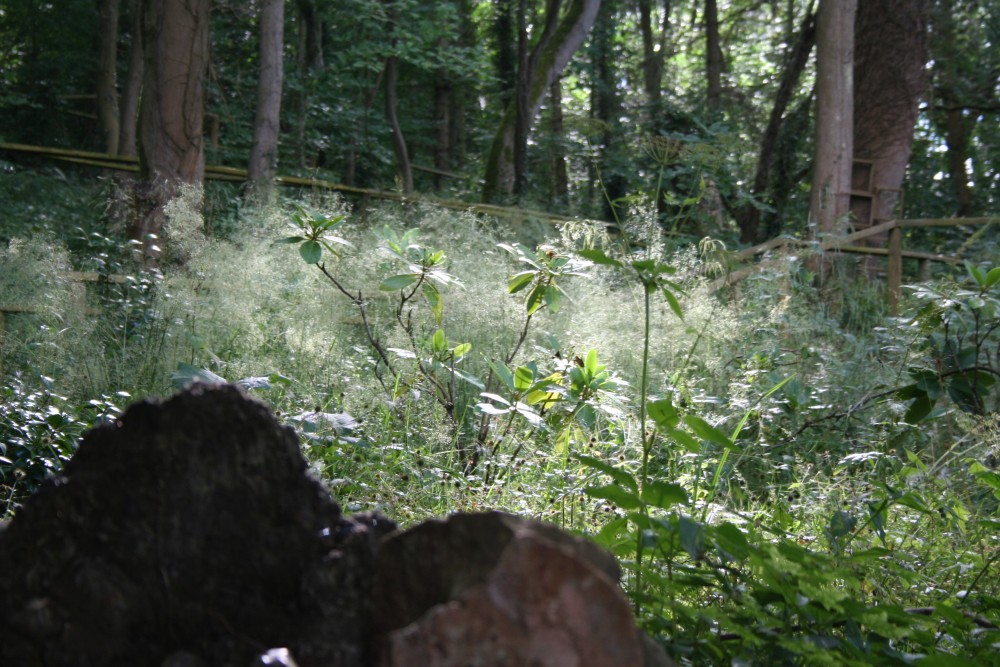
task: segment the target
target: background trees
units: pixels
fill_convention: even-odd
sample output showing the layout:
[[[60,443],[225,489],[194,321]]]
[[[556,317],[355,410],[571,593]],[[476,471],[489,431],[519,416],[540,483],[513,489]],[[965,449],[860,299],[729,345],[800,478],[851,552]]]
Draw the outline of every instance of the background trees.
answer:
[[[781,233],[806,234],[809,182],[832,164],[813,136],[823,112],[852,100],[853,159],[873,160],[878,187],[904,190],[908,215],[978,214],[995,209],[999,195],[1000,19],[985,3],[966,0],[861,2],[851,35],[857,41],[852,81],[816,107],[814,95],[828,95],[814,48],[816,1],[693,0],[454,0],[423,4],[414,0],[296,0],[281,17],[282,2],[217,0],[208,19],[206,3],[64,0],[54,4],[9,0],[0,16],[0,135],[5,141],[135,153],[138,90],[144,82],[144,123],[146,141],[145,162],[154,171],[197,182],[199,152],[214,164],[251,165],[251,181],[268,182],[277,163],[290,173],[313,173],[347,184],[421,191],[468,198],[504,199],[512,195],[537,207],[607,218],[613,213],[608,203],[635,194],[651,197],[665,226],[683,232],[731,235],[748,244]],[[137,22],[161,5],[198,8],[206,25],[204,37],[166,43],[158,30],[144,35]],[[164,95],[155,86],[170,86],[164,63],[188,62],[204,90],[203,104],[193,88]],[[181,113],[162,104],[185,99],[185,120],[176,126],[155,116]],[[152,153],[175,153],[176,165],[154,164]]]

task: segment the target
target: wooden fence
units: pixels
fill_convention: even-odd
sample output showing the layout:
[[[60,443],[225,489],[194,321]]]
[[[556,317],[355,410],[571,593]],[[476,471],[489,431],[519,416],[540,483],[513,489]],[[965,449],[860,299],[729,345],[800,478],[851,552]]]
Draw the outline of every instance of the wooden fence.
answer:
[[[734,253],[733,258],[737,261],[750,260],[769,251],[809,251],[827,253],[845,253],[887,257],[886,281],[890,312],[897,315],[902,283],[903,259],[912,259],[920,263],[919,275],[929,278],[929,262],[956,264],[962,261],[960,254],[944,255],[904,249],[902,230],[908,228],[988,225],[1000,222],[1000,217],[978,217],[971,218],[915,219],[890,220],[841,236],[833,236],[817,241],[806,241],[784,237],[779,237],[749,248]],[[730,271],[712,284],[713,290],[735,284],[749,276],[776,266],[774,261],[764,261],[739,269]],[[866,246],[858,245],[858,241],[883,235],[887,237],[886,247]]]

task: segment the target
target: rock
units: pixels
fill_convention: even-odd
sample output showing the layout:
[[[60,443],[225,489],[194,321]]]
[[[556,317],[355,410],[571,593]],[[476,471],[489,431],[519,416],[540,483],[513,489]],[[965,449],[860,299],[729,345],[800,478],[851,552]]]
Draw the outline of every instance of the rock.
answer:
[[[428,522],[409,531],[388,537],[382,546],[374,592],[376,630],[385,635],[380,644],[379,667],[460,667],[475,665],[498,667],[528,665],[535,667],[619,667],[644,664],[642,642],[627,601],[617,585],[618,569],[613,559],[590,542],[570,536],[547,525],[494,513],[456,516],[446,521]]]
[[[371,575],[378,538],[394,528],[390,521],[372,516],[347,519],[321,485],[309,477],[293,431],[280,426],[265,407],[231,387],[197,385],[162,404],[147,402],[131,407],[118,423],[97,428],[87,435],[62,475],[48,481],[0,534],[0,665],[161,665],[172,656],[195,655],[209,665],[247,665],[266,646],[287,646],[303,666],[361,665],[367,645]]]
[[[593,544],[550,526],[498,513],[459,515],[396,533],[394,524],[377,513],[345,517],[324,488],[308,475],[294,432],[278,424],[269,411],[233,387],[197,384],[167,401],[134,404],[118,422],[89,431],[62,475],[48,480],[8,524],[0,523],[0,665],[24,667],[238,667],[255,666],[316,667],[518,665],[538,667],[668,665],[639,635],[617,581],[619,570],[613,558]]]

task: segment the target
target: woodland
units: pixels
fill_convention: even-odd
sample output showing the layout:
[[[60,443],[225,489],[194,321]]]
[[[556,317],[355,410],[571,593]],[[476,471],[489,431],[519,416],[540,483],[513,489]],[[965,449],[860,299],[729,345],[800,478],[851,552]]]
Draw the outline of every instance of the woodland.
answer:
[[[0,517],[13,517],[36,489],[63,468],[86,429],[115,419],[129,403],[201,382],[235,382],[295,428],[313,472],[348,511],[380,510],[403,526],[454,512],[495,509],[547,521],[594,540],[617,557],[636,622],[679,664],[1000,665],[1000,250],[1000,5],[994,0],[257,0],[0,0]]]

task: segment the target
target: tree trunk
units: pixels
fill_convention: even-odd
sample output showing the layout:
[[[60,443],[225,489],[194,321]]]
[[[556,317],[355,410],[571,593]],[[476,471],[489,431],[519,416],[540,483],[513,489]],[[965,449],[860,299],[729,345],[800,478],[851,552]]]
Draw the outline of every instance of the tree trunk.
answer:
[[[142,242],[144,261],[154,265],[160,252],[156,242],[164,223],[164,206],[177,195],[181,184],[202,184],[204,173],[203,134],[204,114],[204,81],[208,55],[209,0],[146,0],[143,18],[145,70],[141,109],[141,173],[143,181],[137,192],[141,214],[131,221],[129,232],[131,238]]]
[[[956,108],[945,111],[945,135],[948,151],[947,159],[949,167],[949,174],[956,202],[956,216],[963,217],[972,215],[974,210],[972,192],[969,183],[969,176],[966,165],[968,158],[970,122],[966,119],[964,109]]]
[[[929,5],[928,0],[867,0],[859,3],[855,29],[854,158],[873,162],[875,201],[874,219],[889,220],[899,211],[893,210],[898,197],[893,194],[901,188],[909,159],[920,99],[928,89],[925,67],[927,61]],[[870,238],[869,243],[878,244],[885,240]]]
[[[782,77],[769,118],[768,124],[762,137],[751,193],[754,198],[767,197],[771,186],[771,170],[775,152],[787,111],[808,61],[816,40],[815,23],[815,13],[809,13],[805,20],[782,71]],[[741,234],[741,242],[751,244],[759,241],[759,233],[761,217],[761,208],[750,203],[743,205],[737,216]]]
[[[254,124],[254,131],[248,170],[248,179],[252,189],[256,194],[265,198],[269,197],[277,165],[277,151],[280,132],[280,111],[282,91],[283,63],[284,0],[264,0],[261,5],[259,54],[260,68]]]
[[[322,70],[324,66],[322,34],[322,23],[315,0],[298,0],[297,5],[299,12],[299,27],[297,57],[297,66],[300,79],[298,92],[295,96],[296,116],[295,139],[299,166],[303,168],[307,166],[306,147],[306,131],[308,123],[309,91],[316,73]]]
[[[102,135],[104,152],[113,155],[118,155],[120,134],[117,86],[117,56],[119,0],[100,0],[98,6],[100,21],[99,51],[96,93],[96,106]]]
[[[119,127],[118,153],[123,156],[137,157],[137,124],[141,90],[144,77],[143,16],[143,0],[133,0],[131,4],[132,8],[132,18],[131,41],[128,69],[122,91],[120,107],[121,117]]]
[[[483,197],[484,201],[493,201],[501,195],[513,193],[515,177],[513,166],[515,131],[519,106],[527,109],[527,119],[528,127],[536,114],[547,91],[585,39],[593,24],[600,4],[600,0],[570,0],[570,4],[558,25],[548,37],[544,34],[532,53],[527,77],[528,84],[523,101],[514,100],[508,107],[494,138],[487,161]]]
[[[550,119],[550,131],[553,146],[551,159],[552,181],[552,196],[554,201],[563,206],[568,205],[568,171],[565,153],[561,80],[557,77],[551,85],[549,95],[551,112]]]
[[[662,26],[658,36],[654,35],[652,20],[652,5],[651,0],[638,0],[640,26],[640,30],[643,46],[643,58],[642,65],[644,90],[649,107],[649,114],[651,119],[655,118],[658,113],[662,95],[662,76],[666,50],[666,38],[669,26],[670,5],[669,1],[665,2]]]
[[[839,224],[849,211],[853,142],[853,80],[854,24],[858,0],[820,0],[817,21],[817,75],[815,151],[810,206],[810,220],[816,234],[832,234],[840,231]]]
[[[411,193],[413,189],[413,176],[406,143],[399,121],[397,113],[397,96],[398,60],[397,56],[390,56],[386,62],[385,69],[385,114],[391,130],[393,148],[397,158],[399,174],[401,179],[404,193]]]
[[[615,64],[614,42],[617,31],[616,18],[616,3],[612,0],[603,0],[591,39],[593,74],[592,98],[593,114],[601,128],[599,148],[599,174],[603,205],[603,217],[608,220],[619,220],[618,207],[627,193],[627,182],[621,166],[624,160],[620,154],[622,105],[618,89],[619,71]]]
[[[722,76],[724,64],[719,31],[718,8],[716,0],[705,0],[705,14],[704,18],[706,37],[706,68],[707,90],[706,100],[709,110],[718,111],[721,105],[722,91]]]

